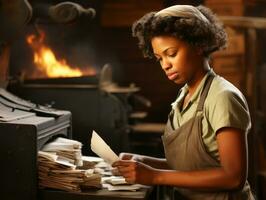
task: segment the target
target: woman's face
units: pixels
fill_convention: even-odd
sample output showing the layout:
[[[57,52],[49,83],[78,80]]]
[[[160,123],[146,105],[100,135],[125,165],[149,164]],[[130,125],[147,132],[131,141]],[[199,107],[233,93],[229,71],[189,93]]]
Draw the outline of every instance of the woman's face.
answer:
[[[203,57],[196,48],[183,41],[176,38],[172,36],[157,36],[151,39],[151,43],[155,57],[159,61],[161,66],[169,80],[173,81],[177,84],[183,84],[196,81],[195,79],[197,75],[203,67],[202,64]]]

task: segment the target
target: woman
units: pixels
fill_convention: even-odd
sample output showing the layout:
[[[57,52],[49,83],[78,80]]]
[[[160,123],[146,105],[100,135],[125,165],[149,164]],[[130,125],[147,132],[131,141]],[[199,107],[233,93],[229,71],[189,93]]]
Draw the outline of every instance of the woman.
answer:
[[[121,159],[113,164],[129,183],[138,183],[150,185],[166,185],[173,186],[183,199],[202,199],[206,200],[239,199],[243,200],[253,199],[247,179],[247,133],[251,126],[249,112],[246,100],[239,90],[230,83],[213,72],[209,65],[209,56],[215,51],[226,46],[226,33],[214,14],[207,8],[203,6],[176,5],[159,11],[146,14],[133,25],[133,36],[137,37],[144,56],[157,59],[168,79],[179,85],[184,85],[179,92],[176,100],[172,105],[172,109],[162,138],[164,146],[166,159],[162,159],[126,153],[121,155]]]

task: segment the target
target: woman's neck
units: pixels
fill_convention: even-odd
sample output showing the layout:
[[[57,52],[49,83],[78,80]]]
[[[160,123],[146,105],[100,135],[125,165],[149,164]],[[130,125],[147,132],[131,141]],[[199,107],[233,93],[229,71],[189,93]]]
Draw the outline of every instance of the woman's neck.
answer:
[[[192,78],[191,81],[190,81],[187,83],[188,87],[188,92],[191,97],[193,93],[194,93],[201,81],[209,70],[210,70],[210,67],[207,59],[203,61],[202,66],[195,74]]]

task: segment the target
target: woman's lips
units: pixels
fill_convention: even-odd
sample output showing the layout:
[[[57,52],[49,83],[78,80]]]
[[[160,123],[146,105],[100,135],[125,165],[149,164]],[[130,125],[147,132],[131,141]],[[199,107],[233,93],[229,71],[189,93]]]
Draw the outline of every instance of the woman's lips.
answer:
[[[167,74],[168,79],[170,80],[174,80],[178,77],[178,73],[170,73],[172,74]]]

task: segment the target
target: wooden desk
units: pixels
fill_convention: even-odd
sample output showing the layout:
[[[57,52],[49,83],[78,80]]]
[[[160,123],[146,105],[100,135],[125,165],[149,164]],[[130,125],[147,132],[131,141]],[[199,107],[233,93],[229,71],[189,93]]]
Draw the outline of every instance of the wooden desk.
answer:
[[[63,191],[55,190],[42,189],[38,191],[38,199],[41,200],[137,200],[135,199],[142,200],[146,200],[153,199],[152,197],[151,199],[152,193],[152,187],[150,188],[142,188],[141,190],[130,192],[132,191],[109,191],[106,189],[94,190],[86,192],[67,192]]]

